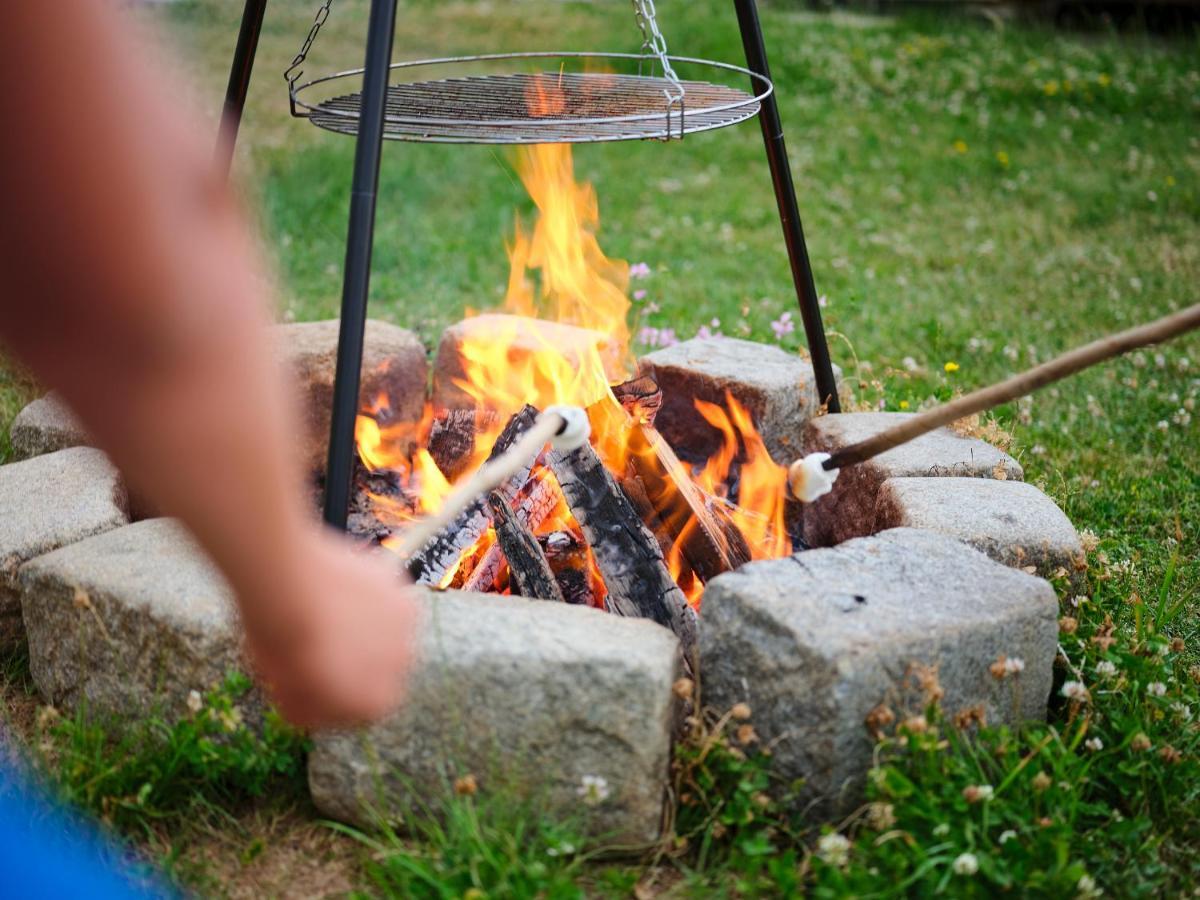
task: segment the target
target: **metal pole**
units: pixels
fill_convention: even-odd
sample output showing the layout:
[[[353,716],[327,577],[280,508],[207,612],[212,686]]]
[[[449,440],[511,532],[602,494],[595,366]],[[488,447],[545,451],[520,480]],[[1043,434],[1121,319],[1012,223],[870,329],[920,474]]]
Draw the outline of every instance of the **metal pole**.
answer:
[[[776,99],[777,88],[762,104],[759,117],[795,287],[812,362],[819,397],[827,406],[829,412],[840,412],[836,384],[820,311],[819,302],[803,232]],[[770,75],[765,46],[755,0],[734,0],[748,66],[752,71],[769,79]]]
[[[222,174],[227,176],[232,164],[233,155],[250,81],[263,21],[267,0],[246,0],[234,55],[225,99],[216,155],[216,164]]]
[[[377,191],[381,161],[386,97],[394,35],[397,0],[372,0],[370,8],[362,96],[352,188],[327,470],[324,509],[325,522],[339,529],[345,530],[354,469],[354,429],[357,412],[368,298]]]

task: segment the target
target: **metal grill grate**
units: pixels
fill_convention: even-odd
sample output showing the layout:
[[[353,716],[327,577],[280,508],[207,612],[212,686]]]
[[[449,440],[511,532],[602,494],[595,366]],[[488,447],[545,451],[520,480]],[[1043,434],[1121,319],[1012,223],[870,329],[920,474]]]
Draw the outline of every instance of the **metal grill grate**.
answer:
[[[668,140],[741,122],[758,114],[761,99],[771,90],[769,81],[759,96],[722,84],[688,80],[677,83],[683,88],[683,100],[672,100],[668,91],[675,84],[664,78],[644,75],[578,72],[473,75],[396,84],[389,86],[385,114],[385,138],[419,142],[500,144],[601,142],[642,139]],[[362,94],[349,92],[308,106],[295,96],[309,86],[355,74],[342,73],[298,88],[292,97],[314,124],[335,133],[357,134]],[[739,71],[736,67],[706,63]]]

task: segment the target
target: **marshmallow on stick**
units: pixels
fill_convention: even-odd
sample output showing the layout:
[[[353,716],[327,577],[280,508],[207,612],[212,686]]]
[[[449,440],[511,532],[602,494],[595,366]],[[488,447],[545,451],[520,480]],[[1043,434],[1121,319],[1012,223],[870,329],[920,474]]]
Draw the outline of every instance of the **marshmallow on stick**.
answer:
[[[814,453],[793,462],[788,471],[788,488],[794,498],[809,503],[830,491],[840,469],[862,462],[941,427],[968,416],[985,411],[1028,394],[1046,385],[1134,349],[1156,344],[1200,328],[1200,304],[1195,304],[1180,311],[1147,324],[1111,335],[1070,351],[1054,359],[992,385],[980,389],[910,418],[898,425],[830,453]]]

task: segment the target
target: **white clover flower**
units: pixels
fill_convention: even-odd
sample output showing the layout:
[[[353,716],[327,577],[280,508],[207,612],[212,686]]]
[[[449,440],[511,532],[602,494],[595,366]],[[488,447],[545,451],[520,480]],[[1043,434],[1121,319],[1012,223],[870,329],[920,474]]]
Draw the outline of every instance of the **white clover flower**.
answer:
[[[577,791],[578,795],[587,806],[596,806],[604,801],[610,794],[608,782],[603,776],[591,775],[584,775],[581,780],[581,784]]]
[[[1179,701],[1176,701],[1171,704],[1170,708],[1173,714],[1183,722],[1190,722],[1193,716],[1193,713],[1190,707]]]
[[[845,866],[849,863],[850,842],[844,835],[834,832],[822,836],[817,843],[817,856],[828,864],[840,868]]]
[[[1005,670],[1008,675],[1015,675],[1024,671],[1025,667],[1025,663],[1022,658],[1014,657],[1008,657],[1005,662]]]
[[[1156,428],[1164,433],[1169,430],[1170,424],[1165,420],[1159,420],[1155,426]]]
[[[948,823],[941,823],[935,827],[932,832],[934,836],[941,837],[948,835],[950,832],[950,827]]]
[[[1115,664],[1108,660],[1104,660],[1096,664],[1095,670],[1097,674],[1103,678],[1110,678],[1115,676],[1118,670]]]
[[[1070,700],[1083,703],[1089,701],[1090,695],[1088,689],[1081,681],[1069,680],[1064,683],[1060,691],[1062,696]]]
[[[1003,845],[1017,837],[1017,831],[1009,829],[1002,832],[999,836],[998,841],[1000,845]]]
[[[1079,879],[1076,886],[1077,892],[1076,897],[1080,900],[1094,900],[1103,895],[1103,890],[1097,886],[1094,878],[1090,875],[1084,874]]]
[[[1162,682],[1151,682],[1147,688],[1147,693],[1151,696],[1161,697],[1165,695],[1168,687]]]
[[[187,696],[186,705],[189,711],[193,714],[198,713],[203,707],[203,699],[199,691],[192,689]]]
[[[1085,741],[1085,747],[1093,752],[1097,752],[1103,749],[1103,741],[1098,737],[1092,737]]]
[[[964,852],[955,859],[952,864],[952,869],[955,874],[965,876],[971,876],[977,873],[979,866],[977,857],[972,853]]]

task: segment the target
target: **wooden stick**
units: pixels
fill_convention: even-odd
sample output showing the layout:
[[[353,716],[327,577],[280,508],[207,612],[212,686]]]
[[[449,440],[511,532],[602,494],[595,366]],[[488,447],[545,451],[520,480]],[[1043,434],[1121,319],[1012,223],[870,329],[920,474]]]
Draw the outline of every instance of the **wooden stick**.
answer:
[[[1200,303],[1145,325],[1102,338],[998,383],[975,391],[928,411],[915,415],[899,425],[836,451],[822,465],[825,470],[839,469],[862,462],[954,421],[995,407],[1028,394],[1050,383],[1060,380],[1091,366],[1135,349],[1159,343],[1200,327]]]

